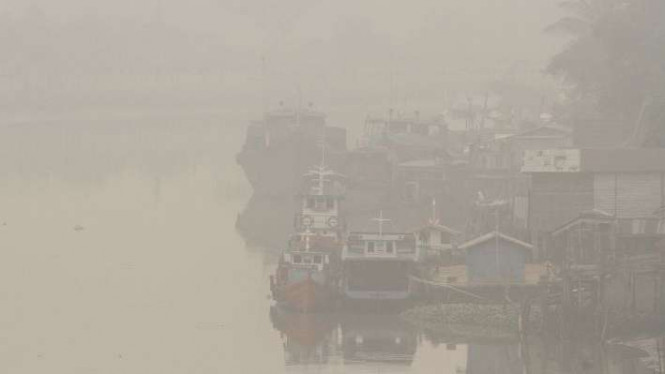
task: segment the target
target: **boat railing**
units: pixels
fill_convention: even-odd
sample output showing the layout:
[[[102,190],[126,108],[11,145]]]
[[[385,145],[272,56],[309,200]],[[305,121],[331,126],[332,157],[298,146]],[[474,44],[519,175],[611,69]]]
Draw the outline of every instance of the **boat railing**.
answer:
[[[355,243],[349,243],[345,248],[343,254],[343,258],[369,258],[378,259],[382,258],[389,259],[406,259],[417,260],[419,251],[416,247],[401,247],[395,246],[391,248],[381,248],[377,247],[373,248],[369,248],[363,245]]]
[[[313,253],[308,252],[304,253],[294,253],[284,254],[284,261],[293,267],[298,268],[315,270],[319,271],[323,271],[324,266],[329,262],[328,258],[325,254],[321,253]]]

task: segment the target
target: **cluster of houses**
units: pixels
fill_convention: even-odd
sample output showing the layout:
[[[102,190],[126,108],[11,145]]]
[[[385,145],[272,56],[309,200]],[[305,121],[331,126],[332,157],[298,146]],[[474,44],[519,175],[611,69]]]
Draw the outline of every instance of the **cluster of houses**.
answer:
[[[478,289],[537,288],[545,284],[556,284],[561,290],[561,304],[582,308],[596,308],[600,305],[625,313],[659,313],[665,305],[665,149],[636,147],[610,129],[602,130],[602,123],[577,123],[574,128],[560,125],[550,116],[542,115],[517,122],[509,112],[459,110],[456,118],[441,116],[430,119],[389,111],[386,117],[367,117],[363,134],[354,149],[346,149],[343,130],[325,125],[323,116],[311,110],[303,112],[282,109],[260,126],[249,127],[248,142],[238,158],[254,188],[257,209],[248,209],[239,219],[239,227],[250,226],[252,233],[270,232],[268,239],[275,240],[272,228],[286,226],[282,231],[291,232],[288,220],[278,218],[294,214],[293,195],[304,171],[321,157],[320,144],[325,144],[325,162],[345,177],[343,230],[362,233],[380,209],[391,219],[387,231],[414,234],[422,270],[418,277],[429,284],[476,294]]]
[[[446,130],[446,149],[433,157],[396,163],[393,169],[393,187],[403,201],[422,206],[433,204],[431,214],[413,229],[430,270],[422,277],[433,284],[465,290],[512,286],[537,287],[545,283],[561,285],[562,303],[581,308],[596,308],[600,305],[621,313],[659,314],[665,307],[665,149],[630,148],[621,146],[587,147],[570,129],[546,121],[523,130],[480,129],[455,132]]]

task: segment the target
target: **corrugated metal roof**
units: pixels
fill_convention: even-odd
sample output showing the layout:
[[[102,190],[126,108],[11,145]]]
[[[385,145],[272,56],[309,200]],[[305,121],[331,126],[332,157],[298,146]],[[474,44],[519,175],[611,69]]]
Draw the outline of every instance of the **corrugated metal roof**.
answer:
[[[433,159],[429,159],[427,160],[416,160],[404,162],[399,164],[400,167],[424,167],[422,168],[431,167],[438,167],[443,165],[437,160]]]
[[[528,166],[523,166],[523,172],[531,173],[556,171],[561,172],[587,172],[594,173],[635,172],[665,172],[665,149],[657,148],[599,148],[595,149],[564,149],[530,150],[525,151],[524,160],[529,162]],[[541,170],[530,164],[542,162],[541,158],[553,165],[555,156],[562,158],[564,164],[572,165],[559,170],[551,170],[545,167]],[[579,156],[572,157],[579,153]]]
[[[586,172],[634,172],[657,171],[665,171],[665,149],[641,149],[618,148],[614,149],[581,149],[581,171]]]
[[[511,242],[526,249],[533,250],[534,246],[530,244],[509,236],[501,233],[497,231],[494,231],[479,237],[466,242],[459,246],[459,249],[465,250],[483,243],[496,238],[497,236],[501,239]]]

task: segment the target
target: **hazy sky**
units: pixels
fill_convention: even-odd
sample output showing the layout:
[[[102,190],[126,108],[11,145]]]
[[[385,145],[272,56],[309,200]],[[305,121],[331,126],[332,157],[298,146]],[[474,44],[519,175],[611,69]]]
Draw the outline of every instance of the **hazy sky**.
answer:
[[[2,11],[19,12],[38,6],[48,14],[63,19],[76,18],[87,14],[148,20],[159,18],[170,24],[177,25],[186,29],[200,30],[222,34],[231,42],[258,45],[266,38],[270,40],[278,34],[288,39],[303,41],[331,37],[347,19],[361,20],[377,33],[388,35],[398,41],[406,41],[416,35],[437,29],[454,33],[458,38],[502,35],[521,38],[538,34],[542,28],[556,17],[553,13],[556,4],[555,0],[421,0],[413,1],[399,0],[393,1],[371,0],[140,0],[60,0],[56,1],[36,0],[3,0],[0,5]]]
[[[272,91],[270,98],[293,96],[299,85],[304,95],[326,105],[338,105],[340,100],[355,102],[365,100],[382,106],[413,102],[423,97],[441,102],[444,90],[459,88],[474,90],[512,71],[515,77],[523,81],[537,82],[548,58],[558,51],[562,41],[544,34],[543,29],[558,17],[556,0],[550,0],[232,0],[0,0],[0,16],[18,20],[30,17],[34,20],[7,34],[7,56],[0,64],[9,61],[7,71],[26,70],[25,66],[36,65],[32,72],[50,70],[65,66],[76,75],[82,70],[100,72],[99,65],[110,71],[127,71],[145,74],[173,69],[180,71],[218,71],[224,73],[223,86],[212,83],[227,94],[244,92],[247,97],[256,96],[257,90]],[[50,23],[45,32],[36,26],[42,19]]]

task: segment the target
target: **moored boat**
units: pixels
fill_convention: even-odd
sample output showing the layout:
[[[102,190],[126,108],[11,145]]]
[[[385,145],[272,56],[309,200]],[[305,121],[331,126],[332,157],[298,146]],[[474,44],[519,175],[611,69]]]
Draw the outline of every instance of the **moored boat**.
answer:
[[[346,129],[326,125],[326,115],[310,107],[306,108],[290,109],[283,107],[265,114],[263,120],[254,122],[248,127],[245,144],[236,157],[237,162],[242,168],[256,195],[262,195],[280,198],[290,198],[298,189],[301,176],[310,166],[310,160],[317,157],[322,144],[327,147],[329,154],[329,163],[338,163],[339,154],[342,158],[346,148]]]
[[[323,310],[332,307],[336,298],[339,275],[338,246],[333,238],[329,237],[318,236],[308,231],[308,232],[294,236],[290,242],[289,248],[282,255],[276,273],[271,279],[271,289],[274,300],[287,308],[304,313]]]
[[[343,224],[340,214],[340,205],[343,195],[337,175],[325,166],[322,156],[322,164],[306,174],[306,193],[300,195],[300,209],[295,218],[296,234],[292,236],[287,248],[282,255],[276,273],[271,279],[271,288],[274,299],[288,308],[305,313],[330,308],[335,303],[339,281],[339,273],[340,267],[339,258],[342,247]]]
[[[343,273],[341,288],[343,295],[347,301],[398,301],[408,299],[411,295],[411,276],[419,258],[419,254],[414,235],[410,233],[383,232],[383,224],[389,221],[381,215],[377,218],[373,219],[379,223],[379,232],[350,232],[342,253],[342,261]]]

